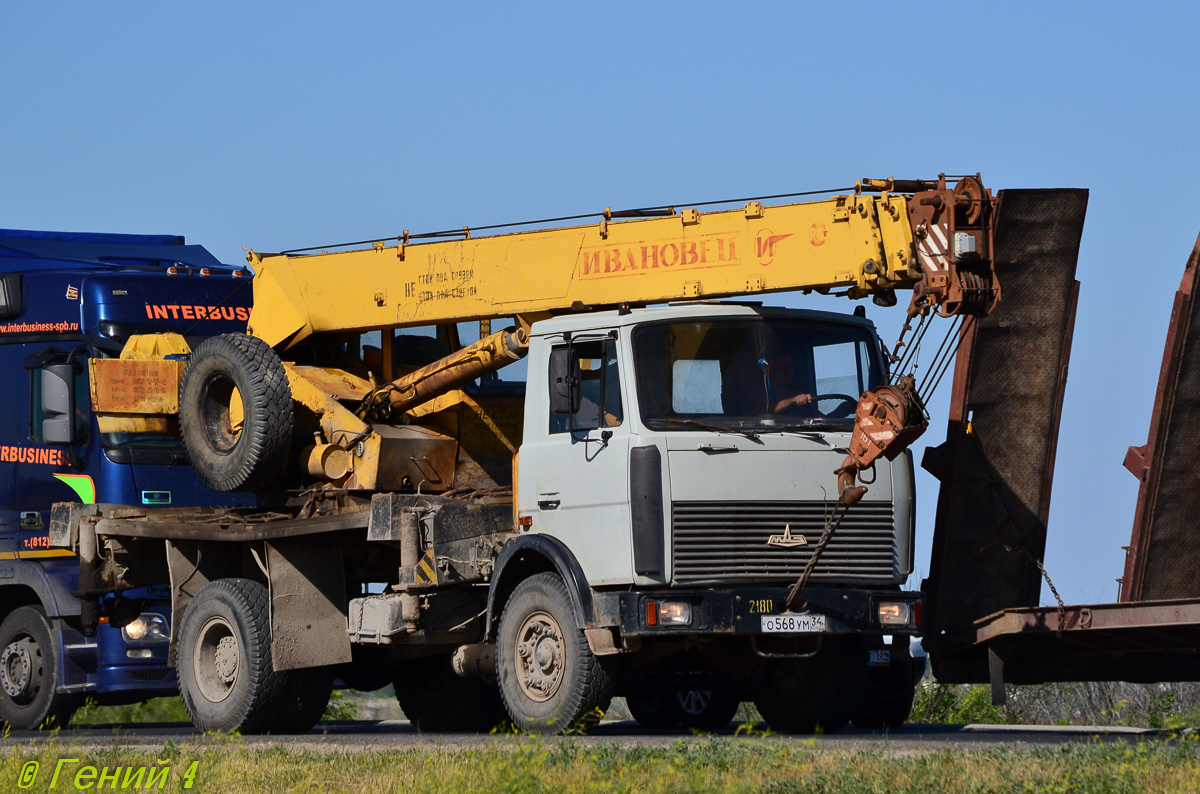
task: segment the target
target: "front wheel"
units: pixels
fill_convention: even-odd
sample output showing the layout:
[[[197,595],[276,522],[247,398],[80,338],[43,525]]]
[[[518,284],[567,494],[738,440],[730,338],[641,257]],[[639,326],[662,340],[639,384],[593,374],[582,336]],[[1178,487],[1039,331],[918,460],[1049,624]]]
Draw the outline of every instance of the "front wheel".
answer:
[[[596,726],[612,699],[613,684],[600,659],[593,655],[582,631],[576,626],[574,610],[569,594],[561,578],[550,572],[529,577],[518,585],[504,607],[498,631],[497,660],[501,696],[512,720],[519,729],[530,733],[553,734],[586,729]]]
[[[45,728],[65,727],[78,704],[73,696],[55,692],[61,680],[58,658],[51,636],[51,628],[43,612],[38,607],[25,606],[12,611],[0,626],[0,721],[17,730],[34,730]]]
[[[915,686],[910,685],[896,690],[879,693],[877,698],[867,705],[861,705],[852,718],[855,727],[866,730],[895,730],[906,722],[911,712],[915,696]]]
[[[886,650],[887,664],[874,666],[867,670],[867,683],[861,703],[852,716],[852,721],[856,727],[866,730],[893,730],[900,727],[909,717],[915,696],[915,692],[923,667],[918,667],[908,650],[903,648]]]

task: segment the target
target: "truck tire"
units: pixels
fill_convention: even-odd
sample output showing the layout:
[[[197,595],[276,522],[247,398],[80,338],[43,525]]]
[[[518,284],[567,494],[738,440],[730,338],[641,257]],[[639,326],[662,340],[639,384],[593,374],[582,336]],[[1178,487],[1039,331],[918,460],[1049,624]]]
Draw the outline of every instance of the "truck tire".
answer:
[[[504,725],[507,715],[498,689],[479,678],[463,678],[454,673],[449,656],[440,655],[402,662],[394,683],[397,701],[405,716],[420,733],[445,733],[456,732],[471,733],[488,732]]]
[[[866,666],[865,653],[854,638],[827,637],[819,651],[810,658],[777,660],[770,669],[770,685],[755,697],[754,701],[760,713],[773,730],[784,733],[832,733],[844,727],[859,705]]]
[[[740,700],[729,692],[706,690],[680,690],[674,694],[681,711],[681,724],[686,729],[693,728],[704,731],[712,731],[724,728],[732,721],[740,705]]]
[[[670,729],[678,727],[682,723],[683,715],[677,694],[673,692],[648,695],[644,694],[626,696],[626,704],[631,715],[641,726],[653,729]]]
[[[915,686],[909,686],[881,693],[869,703],[861,705],[851,719],[856,727],[866,730],[893,730],[903,725],[910,715],[915,695]]]
[[[270,730],[286,692],[287,674],[276,672],[272,667],[268,610],[269,597],[265,585],[239,577],[213,581],[201,588],[186,609],[179,631],[178,672],[180,691],[185,707],[195,726],[203,731],[261,733]]]
[[[726,692],[698,689],[682,689],[653,695],[631,695],[626,697],[626,704],[633,718],[641,725],[648,728],[667,729],[678,727],[707,731],[718,730],[728,725],[734,717],[740,704],[736,697]]]
[[[329,668],[311,668],[278,673],[287,677],[280,704],[269,728],[271,734],[303,734],[316,725],[324,714],[332,693],[333,675]]]
[[[65,727],[79,704],[74,696],[55,691],[63,681],[49,623],[40,607],[24,606],[16,609],[0,624],[0,721],[14,730],[30,730]]]
[[[528,733],[551,734],[586,730],[597,725],[612,698],[613,684],[600,659],[593,655],[582,631],[576,625],[573,605],[562,579],[554,573],[539,573],[521,582],[514,590],[504,607],[499,624],[497,648],[497,663],[500,692],[509,715],[516,727]]]
[[[855,727],[866,730],[890,730],[900,727],[907,719],[911,711],[920,672],[907,650],[891,650],[889,666],[872,668],[867,671],[867,682],[861,702],[851,717]]]
[[[245,334],[226,334],[205,340],[194,350],[180,386],[179,413],[181,434],[195,470],[201,479],[216,490],[225,491],[252,490],[269,485],[281,476],[288,459],[293,423],[292,399],[286,371],[274,350],[262,340]]]

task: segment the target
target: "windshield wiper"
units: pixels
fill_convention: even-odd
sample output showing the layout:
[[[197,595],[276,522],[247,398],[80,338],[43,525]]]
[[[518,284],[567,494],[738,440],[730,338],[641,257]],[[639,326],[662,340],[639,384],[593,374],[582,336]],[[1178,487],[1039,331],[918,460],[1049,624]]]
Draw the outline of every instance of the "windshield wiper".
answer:
[[[684,424],[717,431],[742,435],[756,441],[759,437],[759,433],[755,431],[733,428],[693,419],[675,418],[660,418],[655,421],[679,424]]]
[[[818,424],[804,424],[788,425],[764,429],[764,432],[794,433],[818,440],[824,440],[824,433],[817,431],[821,429],[835,429],[835,426],[825,423]]]
[[[815,421],[810,423],[781,426],[774,429],[778,431],[803,432],[811,432],[820,435],[817,431],[835,431],[848,432],[852,429],[852,425],[844,425],[826,421]]]

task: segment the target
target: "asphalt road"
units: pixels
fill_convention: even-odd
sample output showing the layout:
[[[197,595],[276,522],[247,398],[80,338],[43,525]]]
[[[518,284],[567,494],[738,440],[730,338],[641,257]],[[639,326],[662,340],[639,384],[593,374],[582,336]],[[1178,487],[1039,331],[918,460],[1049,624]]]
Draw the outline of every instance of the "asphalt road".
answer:
[[[1005,746],[1059,745],[1071,742],[1105,742],[1171,741],[1176,734],[1166,731],[1125,728],[1042,726],[950,725],[908,725],[884,734],[848,728],[824,737],[750,734],[749,741],[788,742],[816,740],[819,745],[849,749],[885,745],[894,752],[908,753],[950,748],[979,748]],[[353,751],[399,749],[418,747],[474,747],[522,741],[522,737],[466,734],[420,734],[405,720],[345,721],[322,723],[307,734],[295,736],[248,736],[243,739],[250,746],[280,745],[310,750]],[[152,724],[74,726],[58,734],[57,741],[81,748],[121,747],[132,749],[157,749],[167,742],[205,741],[203,735],[188,723]],[[631,721],[605,722],[585,737],[568,737],[569,741],[627,746],[644,745],[669,745],[681,740],[705,740],[682,730],[648,730]],[[44,743],[49,735],[37,732],[11,732],[6,743]],[[736,731],[731,727],[715,735],[733,737]]]

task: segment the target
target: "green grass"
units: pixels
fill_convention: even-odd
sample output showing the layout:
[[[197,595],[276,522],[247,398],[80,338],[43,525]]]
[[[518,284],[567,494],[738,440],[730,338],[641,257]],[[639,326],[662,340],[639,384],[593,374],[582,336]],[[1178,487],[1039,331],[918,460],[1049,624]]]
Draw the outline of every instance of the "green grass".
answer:
[[[97,706],[94,701],[88,702],[76,712],[71,721],[71,725],[88,725],[136,723],[191,722],[180,697],[175,696],[156,698],[136,704],[117,706]]]
[[[0,789],[13,789],[24,764],[36,760],[41,767],[30,791],[46,791],[58,758],[77,758],[79,763],[67,765],[54,790],[74,790],[73,772],[84,766],[105,768],[170,765],[171,773],[162,790],[182,790],[184,772],[196,761],[193,791],[245,792],[258,791],[464,792],[485,791],[522,792],[713,792],[956,792],[1152,792],[1195,791],[1200,783],[1200,768],[1194,740],[1184,739],[1174,744],[1075,744],[1035,749],[939,749],[916,753],[897,753],[885,746],[862,750],[827,747],[815,741],[778,740],[761,737],[681,740],[671,745],[622,747],[568,738],[545,741],[526,737],[495,737],[477,749],[436,746],[353,753],[334,748],[320,752],[280,746],[250,747],[235,737],[212,737],[177,745],[170,742],[157,751],[72,749],[66,737],[35,746],[5,741],[7,752],[0,754]]]
[[[91,700],[76,712],[71,721],[72,726],[141,723],[169,723],[176,722],[191,723],[180,696],[155,698],[140,703],[118,706],[98,706]],[[358,708],[351,694],[341,690],[335,690],[332,694],[322,720],[352,720],[358,716]]]

